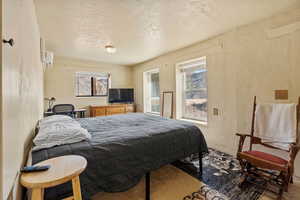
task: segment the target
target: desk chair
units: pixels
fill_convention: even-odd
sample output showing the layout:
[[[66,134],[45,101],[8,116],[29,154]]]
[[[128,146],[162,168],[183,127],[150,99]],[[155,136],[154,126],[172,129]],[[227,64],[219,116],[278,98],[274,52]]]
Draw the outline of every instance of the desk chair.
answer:
[[[75,118],[75,111],[74,113],[75,108],[74,105],[70,104],[57,104],[53,106],[52,110],[54,114],[65,115],[71,116],[71,117]]]

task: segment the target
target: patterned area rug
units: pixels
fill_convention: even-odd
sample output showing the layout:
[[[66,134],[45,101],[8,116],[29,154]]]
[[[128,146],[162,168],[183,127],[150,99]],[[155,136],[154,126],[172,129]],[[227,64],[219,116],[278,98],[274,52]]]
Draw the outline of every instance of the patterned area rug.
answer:
[[[229,200],[228,197],[222,194],[206,185],[202,185],[199,190],[191,194],[184,197],[183,200]]]
[[[197,191],[185,197],[184,200],[196,200],[201,199],[200,196],[204,196],[206,200],[212,199],[217,200],[229,199],[230,200],[257,200],[261,195],[264,191],[261,187],[251,184],[250,183],[241,189],[238,186],[240,178],[240,169],[239,162],[232,156],[222,152],[213,149],[209,149],[209,155],[203,159],[203,176],[201,179],[198,175],[197,170],[199,168],[198,159],[197,155],[183,161],[178,161],[173,164],[177,167],[203,182],[207,186],[202,186],[199,191]],[[264,182],[259,183],[256,179],[256,183],[260,185],[264,185]],[[219,195],[213,195],[217,193]]]

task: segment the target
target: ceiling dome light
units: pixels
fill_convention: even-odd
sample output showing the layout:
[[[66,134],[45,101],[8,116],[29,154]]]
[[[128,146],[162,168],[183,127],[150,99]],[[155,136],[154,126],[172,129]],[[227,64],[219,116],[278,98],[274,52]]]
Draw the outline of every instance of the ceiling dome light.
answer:
[[[108,53],[112,54],[116,52],[116,48],[114,46],[110,45],[106,45],[105,48]]]

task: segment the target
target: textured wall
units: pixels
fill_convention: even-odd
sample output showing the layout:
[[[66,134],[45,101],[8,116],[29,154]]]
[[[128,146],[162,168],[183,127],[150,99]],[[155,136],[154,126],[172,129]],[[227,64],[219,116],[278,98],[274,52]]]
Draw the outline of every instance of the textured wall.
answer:
[[[0,200],[2,200],[3,188],[3,161],[2,157],[3,153],[3,138],[2,119],[2,98],[0,98]],[[2,97],[2,53],[3,43],[0,43],[0,61],[1,65],[0,70],[0,97]],[[3,17],[4,16],[0,15],[0,35],[3,35],[2,27],[2,23]],[[3,12],[2,7],[3,7],[3,3],[2,0],[0,0],[0,7],[1,13]]]
[[[300,96],[300,59],[299,55],[300,49],[300,11],[299,7],[285,13],[280,14],[268,19],[245,26],[240,27],[212,39],[163,55],[144,63],[134,66],[134,77],[136,92],[136,101],[140,112],[143,108],[143,72],[150,69],[160,67],[160,86],[161,92],[167,90],[176,90],[175,79],[175,67],[176,63],[203,56],[207,56],[208,70],[208,105],[209,109],[208,126],[201,126],[209,145],[235,155],[237,148],[237,138],[234,134],[238,131],[243,132],[250,132],[251,112],[254,94],[258,96],[258,101],[262,102],[275,102],[274,97],[274,89],[289,89],[289,100],[285,102],[297,102],[297,97]],[[300,177],[300,156],[298,155],[296,163],[296,174]],[[220,116],[213,116],[212,111],[215,107],[220,109]]]
[[[75,105],[75,107],[80,108],[86,107],[90,105],[103,105],[107,104],[107,97],[75,97],[75,73],[80,71],[85,72],[107,72],[111,74],[111,87],[116,88],[133,88],[132,75],[132,71],[131,67],[105,63],[63,58],[59,57],[55,59],[53,67],[46,70],[45,77],[45,97],[53,97],[57,98],[55,104],[64,103],[70,103]],[[45,102],[45,107],[47,107],[47,102]]]
[[[43,69],[40,60],[40,35],[35,13],[34,4],[32,0],[4,0],[3,5],[3,14],[4,18],[3,23],[3,38],[14,38],[16,44],[12,47],[5,45],[3,49],[2,76],[2,115],[3,125],[2,129],[3,133],[3,153],[2,157],[3,163],[3,189],[4,193],[0,195],[5,200],[12,188],[13,184],[18,183],[18,172],[25,158],[24,154],[38,119],[42,118],[43,106]]]

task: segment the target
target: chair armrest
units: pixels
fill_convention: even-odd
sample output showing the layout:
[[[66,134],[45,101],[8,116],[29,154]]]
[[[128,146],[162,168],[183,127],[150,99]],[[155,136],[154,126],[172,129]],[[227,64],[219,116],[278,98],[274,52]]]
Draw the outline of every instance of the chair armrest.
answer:
[[[235,134],[240,137],[238,150],[237,154],[241,152],[243,148],[245,139],[247,138],[245,137],[251,137],[253,136],[249,134],[245,134],[237,133]]]
[[[296,158],[296,155],[300,149],[300,145],[296,144],[291,144],[290,148],[289,152],[290,150],[291,155],[296,154],[294,155]]]
[[[292,144],[291,147],[293,149],[295,149],[300,150],[300,145],[296,144]]]
[[[254,137],[252,135],[248,134],[236,133],[237,136],[244,137]]]

